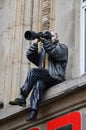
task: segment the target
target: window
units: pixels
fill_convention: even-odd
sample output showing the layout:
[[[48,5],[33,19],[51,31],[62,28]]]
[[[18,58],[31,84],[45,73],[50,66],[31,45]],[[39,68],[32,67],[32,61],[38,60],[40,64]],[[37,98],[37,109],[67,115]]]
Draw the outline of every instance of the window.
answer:
[[[85,19],[84,24],[85,22],[84,28],[85,26],[84,31],[84,38],[85,50],[85,57],[84,55],[85,59],[85,73],[86,71],[86,8],[84,11],[84,18],[85,16],[84,21]]]
[[[57,130],[72,130],[72,125],[71,124],[66,126],[56,129]]]
[[[80,74],[82,74],[86,72],[86,0],[84,0],[82,1],[81,10],[81,42],[80,51],[81,49],[80,54]]]

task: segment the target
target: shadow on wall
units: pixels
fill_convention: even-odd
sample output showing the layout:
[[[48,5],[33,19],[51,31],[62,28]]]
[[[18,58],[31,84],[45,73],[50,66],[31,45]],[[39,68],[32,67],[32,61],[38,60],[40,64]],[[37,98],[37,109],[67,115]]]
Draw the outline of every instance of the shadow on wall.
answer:
[[[1,110],[4,106],[4,103],[2,102],[0,102],[0,108]]]

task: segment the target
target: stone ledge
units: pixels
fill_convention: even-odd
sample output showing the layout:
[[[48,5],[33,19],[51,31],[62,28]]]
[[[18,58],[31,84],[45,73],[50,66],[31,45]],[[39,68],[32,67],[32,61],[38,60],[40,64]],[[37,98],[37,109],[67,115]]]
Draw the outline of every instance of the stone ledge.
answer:
[[[60,100],[60,98],[61,98],[71,93],[78,91],[78,90],[86,88],[86,74],[85,74],[81,76],[80,77],[68,80],[67,80],[64,82],[54,86],[48,89],[44,95],[44,97],[42,101],[41,106],[44,102],[46,104],[50,102],[53,102],[51,101],[56,99]],[[13,116],[20,115],[22,112],[27,111],[30,105],[29,104],[25,107],[13,106],[8,105],[7,107],[0,110],[0,123],[9,119],[13,118]]]

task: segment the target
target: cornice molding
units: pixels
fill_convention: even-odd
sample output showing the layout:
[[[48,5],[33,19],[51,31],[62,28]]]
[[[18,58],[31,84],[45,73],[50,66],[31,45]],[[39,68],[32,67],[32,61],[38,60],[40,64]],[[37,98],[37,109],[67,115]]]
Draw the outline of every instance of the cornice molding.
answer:
[[[40,0],[40,22],[41,20],[40,25],[40,30],[42,31],[46,29],[52,28],[53,30],[54,26],[54,21],[53,20],[55,12],[54,11],[55,7],[54,9],[55,4],[54,6],[55,2],[51,2],[54,0]],[[53,26],[52,27],[52,25],[53,25]]]
[[[7,129],[7,126],[10,126],[10,129],[14,129],[15,128],[19,130],[21,129],[21,130],[35,126],[48,121],[49,120],[54,119],[52,118],[58,117],[64,114],[68,113],[72,111],[75,111],[80,110],[84,108],[86,109],[86,75],[84,75],[77,78],[71,79],[52,87],[46,91],[46,92],[42,101],[39,112],[38,116],[38,120],[36,122],[32,123],[27,123],[25,120],[26,117],[28,113],[29,104],[24,108],[16,106],[9,106],[0,110],[0,129],[3,128],[4,128],[4,123]],[[14,123],[14,122],[16,122],[15,126]]]

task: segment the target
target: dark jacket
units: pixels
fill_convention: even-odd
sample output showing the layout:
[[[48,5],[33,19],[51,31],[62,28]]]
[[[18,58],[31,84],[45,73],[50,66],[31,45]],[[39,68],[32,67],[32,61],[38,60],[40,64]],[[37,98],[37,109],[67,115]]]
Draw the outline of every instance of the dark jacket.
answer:
[[[48,69],[49,73],[52,77],[61,81],[64,81],[65,79],[65,75],[66,67],[68,59],[68,49],[66,45],[62,44],[61,44],[58,42],[54,44],[50,42],[52,41],[44,40],[43,43],[43,47],[40,52],[38,49],[38,45],[37,43],[33,43],[29,48],[27,51],[26,55],[29,60],[37,66],[39,66],[40,68],[41,64],[41,63],[43,59],[43,55],[45,55],[45,50],[48,55]]]

